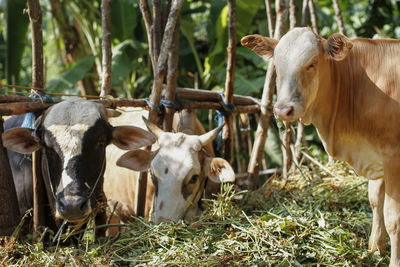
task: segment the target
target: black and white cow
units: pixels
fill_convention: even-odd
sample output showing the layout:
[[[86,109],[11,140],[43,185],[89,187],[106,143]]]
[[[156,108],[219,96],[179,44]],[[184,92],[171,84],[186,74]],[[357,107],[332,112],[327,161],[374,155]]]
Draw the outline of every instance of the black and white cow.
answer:
[[[70,98],[49,108],[37,121],[37,128],[34,130],[26,128],[15,128],[5,131],[2,136],[4,147],[22,154],[28,154],[41,149],[44,156],[41,171],[51,190],[46,194],[54,197],[48,201],[55,201],[53,212],[56,218],[78,223],[84,221],[94,209],[98,201],[102,199],[103,195],[102,187],[103,183],[103,175],[106,163],[105,156],[105,149],[108,144],[112,143],[122,149],[131,150],[150,145],[156,141],[155,137],[145,130],[132,126],[123,126],[113,127],[108,122],[109,117],[116,116],[118,112],[105,109],[102,105],[89,101],[76,98]],[[28,204],[32,205],[32,173],[28,170],[31,166],[27,157],[20,155],[23,161],[16,159],[14,154],[10,158],[15,183],[22,213]],[[16,127],[22,120],[18,118],[6,122],[6,126]]]

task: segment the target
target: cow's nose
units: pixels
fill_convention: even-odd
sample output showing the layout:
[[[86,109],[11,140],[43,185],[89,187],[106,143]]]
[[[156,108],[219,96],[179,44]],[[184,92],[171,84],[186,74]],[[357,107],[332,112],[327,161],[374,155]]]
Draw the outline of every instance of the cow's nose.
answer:
[[[82,196],[67,196],[62,198],[57,201],[57,207],[59,214],[66,219],[78,219],[86,214],[89,208],[89,202],[87,198]]]
[[[294,106],[292,105],[286,105],[276,104],[274,107],[274,113],[277,119],[284,120],[290,120],[293,118],[294,114]]]

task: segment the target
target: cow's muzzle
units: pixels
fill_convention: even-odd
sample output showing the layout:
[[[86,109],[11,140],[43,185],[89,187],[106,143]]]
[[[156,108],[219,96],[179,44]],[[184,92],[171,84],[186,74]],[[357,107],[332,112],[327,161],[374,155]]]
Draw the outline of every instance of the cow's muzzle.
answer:
[[[60,198],[56,203],[56,208],[60,216],[64,219],[68,221],[79,221],[84,219],[87,217],[91,210],[90,203],[89,199],[87,197],[79,196],[67,196]]]
[[[295,109],[294,105],[288,104],[281,104],[277,103],[274,107],[274,114],[277,119],[287,121],[293,121],[297,119],[297,118],[294,117],[295,113]]]

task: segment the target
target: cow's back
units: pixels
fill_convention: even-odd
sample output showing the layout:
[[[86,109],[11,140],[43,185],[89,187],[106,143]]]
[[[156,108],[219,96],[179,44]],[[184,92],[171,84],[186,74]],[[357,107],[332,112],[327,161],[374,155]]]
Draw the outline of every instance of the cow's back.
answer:
[[[33,195],[32,172],[32,158],[31,154],[22,154],[11,150],[7,150],[8,155],[11,168],[17,196],[20,213],[22,216],[29,209],[33,207]],[[17,115],[9,118],[5,121],[4,126],[4,130],[8,130],[14,128],[20,127],[24,119],[25,115]]]
[[[113,212],[124,221],[128,221],[131,216],[136,214],[138,183],[139,173],[116,165],[117,160],[125,153],[128,151],[122,150],[113,145],[109,145],[106,150],[106,155],[107,159],[106,168],[104,175],[104,180],[103,189],[108,202],[109,212]],[[118,117],[108,119],[113,126],[132,125],[143,129],[147,129],[142,119],[142,116],[148,117],[148,111],[140,108],[121,108],[122,114]],[[152,184],[149,183],[148,187],[151,191]]]

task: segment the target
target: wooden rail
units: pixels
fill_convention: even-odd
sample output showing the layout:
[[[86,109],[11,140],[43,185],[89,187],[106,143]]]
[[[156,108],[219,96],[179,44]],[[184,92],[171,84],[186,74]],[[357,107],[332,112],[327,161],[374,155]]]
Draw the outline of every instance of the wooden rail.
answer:
[[[181,104],[181,109],[207,109],[218,110],[222,109],[220,102],[221,98],[218,92],[203,90],[198,90],[186,88],[177,88],[176,93],[176,97]],[[46,99],[31,98],[26,96],[14,96],[0,95],[0,115],[14,115],[23,114],[29,112],[39,112],[47,108],[53,104],[63,100],[58,99],[54,99],[53,103],[46,102]],[[235,110],[232,114],[236,115],[242,113],[254,114],[260,112],[260,107],[258,104],[258,99],[244,96],[234,95],[233,99],[234,99]],[[146,100],[140,99],[114,98],[116,99],[100,99],[90,100],[101,104],[108,108],[125,107],[138,107],[150,109]]]

